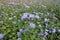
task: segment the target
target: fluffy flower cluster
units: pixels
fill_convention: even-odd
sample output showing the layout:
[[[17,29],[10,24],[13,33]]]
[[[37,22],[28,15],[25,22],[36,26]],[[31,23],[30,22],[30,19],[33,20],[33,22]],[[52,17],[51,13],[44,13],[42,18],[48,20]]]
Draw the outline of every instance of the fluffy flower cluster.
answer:
[[[36,15],[28,13],[24,13],[22,17],[20,18],[23,19],[27,19],[25,18],[30,19],[35,19],[33,18],[38,19],[41,17],[38,15]]]
[[[4,38],[5,35],[4,34],[0,34],[0,39]]]
[[[34,23],[30,23],[30,28],[35,28],[35,24]]]
[[[18,33],[17,31],[18,38],[21,34],[21,33],[28,32],[28,29],[26,29],[22,30],[24,29],[20,29]]]

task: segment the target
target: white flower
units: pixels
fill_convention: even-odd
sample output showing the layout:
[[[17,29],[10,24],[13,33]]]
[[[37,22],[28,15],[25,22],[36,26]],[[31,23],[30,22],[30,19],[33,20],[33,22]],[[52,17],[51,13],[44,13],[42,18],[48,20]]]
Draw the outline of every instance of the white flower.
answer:
[[[39,27],[43,27],[40,25],[39,23]]]
[[[30,23],[30,27],[33,28],[35,28],[35,24],[34,23]]]
[[[12,15],[13,15],[13,13],[9,13]]]
[[[39,15],[39,13],[37,13],[33,12],[37,15]]]
[[[16,18],[16,16],[12,16],[15,18]]]
[[[10,20],[14,19],[12,18],[12,17],[8,19]]]
[[[18,31],[22,32],[25,30],[21,29]]]
[[[48,17],[49,15],[51,14],[47,12]]]
[[[37,22],[37,24],[40,24],[40,22]]]
[[[49,33],[52,33],[51,29],[50,31],[49,29]]]
[[[3,24],[5,22],[1,21],[0,20],[0,24]]]
[[[49,22],[49,19],[45,18],[44,17],[44,22]]]
[[[45,29],[46,32],[50,31],[46,29]]]
[[[20,22],[20,20],[17,21]]]
[[[15,20],[14,22],[11,23],[16,24]]]

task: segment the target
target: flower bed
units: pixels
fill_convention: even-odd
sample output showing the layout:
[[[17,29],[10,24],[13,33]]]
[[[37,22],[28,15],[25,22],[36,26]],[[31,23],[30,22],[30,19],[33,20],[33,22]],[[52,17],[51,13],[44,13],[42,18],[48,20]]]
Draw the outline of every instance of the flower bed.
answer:
[[[59,18],[60,14],[59,15],[60,11],[60,7],[54,7],[46,5],[40,4],[30,4],[32,3],[28,4],[22,3],[24,4],[16,3],[9,3],[5,4],[7,3],[2,3],[0,6],[0,40],[60,40],[60,16]]]

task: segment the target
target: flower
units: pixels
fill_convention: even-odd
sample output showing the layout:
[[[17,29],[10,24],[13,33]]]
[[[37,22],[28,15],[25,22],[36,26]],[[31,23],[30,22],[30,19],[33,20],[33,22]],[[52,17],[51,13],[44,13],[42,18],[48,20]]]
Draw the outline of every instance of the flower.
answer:
[[[52,33],[55,33],[56,31],[56,29],[54,27],[52,30]]]
[[[22,32],[25,30],[21,29],[18,31]]]
[[[24,4],[25,8],[29,8],[31,7],[26,4]]]
[[[32,18],[36,17],[32,14],[30,14],[29,17],[29,19]]]
[[[44,30],[47,32],[50,30],[46,29]]]
[[[12,21],[12,24],[16,24],[15,20],[13,23]]]
[[[38,36],[43,36],[45,34],[41,33],[38,33]]]
[[[35,24],[34,23],[30,23],[30,27],[33,28],[35,28]]]
[[[19,40],[21,40],[21,38],[16,39]]]
[[[22,17],[20,18],[24,19],[28,17],[28,13],[24,13]]]
[[[7,4],[18,5],[18,3],[14,2],[10,2]]]
[[[48,34],[48,32],[43,33],[47,36]]]
[[[46,27],[47,29],[48,27],[48,23],[45,23]]]
[[[31,2],[28,4],[32,4],[32,0]]]
[[[50,19],[44,18],[44,22],[48,22],[49,20]]]
[[[25,8],[30,8],[30,6],[26,5]]]
[[[25,29],[24,32],[28,32],[28,29]]]
[[[41,8],[46,9],[46,6],[45,5],[41,5]]]
[[[37,24],[40,24],[40,22],[37,22]]]
[[[41,18],[37,15],[34,17],[37,19]]]
[[[15,18],[16,18],[16,16],[12,16]]]
[[[4,34],[0,34],[0,39],[4,38]]]
[[[18,21],[19,22],[20,22],[19,18]]]
[[[21,32],[17,32],[18,38],[20,36]]]
[[[52,31],[50,30],[47,32],[52,33]]]
[[[40,25],[39,23],[39,27],[43,27]]]
[[[47,2],[47,0],[42,0],[45,2]]]
[[[0,20],[0,24],[3,24],[5,22],[1,21]]]
[[[14,19],[12,18],[12,17],[8,19],[10,20]]]

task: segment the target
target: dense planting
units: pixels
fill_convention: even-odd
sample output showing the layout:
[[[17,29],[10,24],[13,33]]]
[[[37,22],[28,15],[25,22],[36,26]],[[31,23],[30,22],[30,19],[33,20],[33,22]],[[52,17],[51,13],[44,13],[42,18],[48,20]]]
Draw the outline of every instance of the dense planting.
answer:
[[[57,7],[53,7],[48,5],[42,4],[30,4],[32,3],[28,4],[24,4],[26,3],[21,4],[17,3],[13,3],[12,4],[10,3],[6,3],[8,4],[4,3],[3,3],[1,4],[0,5],[0,40],[60,40],[60,7],[59,6]]]

